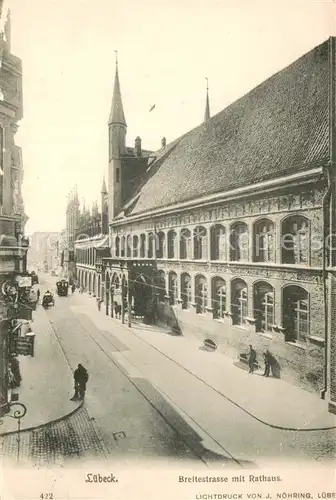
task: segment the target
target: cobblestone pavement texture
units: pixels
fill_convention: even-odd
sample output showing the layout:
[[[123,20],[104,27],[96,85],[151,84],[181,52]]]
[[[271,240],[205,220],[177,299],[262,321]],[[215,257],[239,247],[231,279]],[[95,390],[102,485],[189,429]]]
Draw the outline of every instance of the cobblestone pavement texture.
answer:
[[[20,433],[20,462],[32,465],[34,467],[40,467],[60,465],[64,465],[69,461],[81,459],[93,460],[105,458],[105,452],[94,423],[85,408],[80,408],[76,413],[58,422],[48,424],[38,429],[27,431]],[[18,434],[14,433],[0,438],[0,451],[5,460],[9,459],[10,461],[17,460]]]

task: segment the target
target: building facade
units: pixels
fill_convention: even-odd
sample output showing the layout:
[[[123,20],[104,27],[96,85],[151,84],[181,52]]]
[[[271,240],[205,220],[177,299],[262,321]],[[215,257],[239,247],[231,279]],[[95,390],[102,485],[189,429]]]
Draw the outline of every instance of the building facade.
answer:
[[[75,281],[76,277],[75,248],[75,235],[78,229],[80,213],[79,208],[79,202],[77,190],[76,188],[74,191],[69,194],[66,209],[66,224],[65,233],[62,238],[62,251],[61,256],[62,274],[64,278],[68,279],[71,283]]]
[[[282,378],[317,393],[328,401],[331,412],[336,408],[336,324],[333,320],[336,308],[336,250],[333,244],[336,227],[336,159],[335,38],[332,37],[265,81],[215,116],[211,117],[207,92],[204,123],[167,145],[165,138],[157,152],[142,151],[139,137],[133,150],[126,147],[127,126],[123,109],[117,64],[112,105],[109,122],[109,162],[108,181],[110,256],[102,259],[100,291],[106,313],[113,315],[113,306],[117,296],[122,308],[122,318],[142,317],[146,323],[155,323],[160,319],[178,328],[182,334],[213,342],[219,350],[235,359],[252,344],[256,349],[260,363],[264,350],[269,349],[280,364]]]
[[[108,195],[105,180],[103,180],[101,191],[100,211],[97,203],[93,205],[91,213],[84,208],[80,215],[78,229],[75,235],[75,243],[76,275],[78,284],[82,289],[98,299],[98,301],[102,301],[102,283],[101,279],[102,259],[110,256],[108,213]]]
[[[59,242],[61,235],[59,232],[35,232],[30,237],[30,245],[27,256],[28,256],[28,266],[33,267],[39,271],[46,272],[50,271],[56,268],[60,265],[59,248]]]
[[[18,127],[18,123],[22,117],[22,73],[21,60],[11,53],[11,23],[9,12],[4,25],[4,32],[0,33],[0,415],[8,410],[8,365],[11,348],[22,312],[18,300],[20,290],[18,281],[20,276],[26,273],[26,257],[28,241],[24,236],[24,229],[27,218],[25,214],[21,191],[23,172],[21,149],[15,143],[15,134]],[[2,14],[2,0],[0,6],[0,18]]]

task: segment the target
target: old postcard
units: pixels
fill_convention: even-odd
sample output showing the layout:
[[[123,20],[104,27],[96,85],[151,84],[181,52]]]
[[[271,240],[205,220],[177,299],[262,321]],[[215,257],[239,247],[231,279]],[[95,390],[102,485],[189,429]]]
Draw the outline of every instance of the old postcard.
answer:
[[[336,7],[334,1],[182,0],[175,2],[96,0],[0,0],[0,498],[6,500],[152,499],[205,500],[336,500]]]

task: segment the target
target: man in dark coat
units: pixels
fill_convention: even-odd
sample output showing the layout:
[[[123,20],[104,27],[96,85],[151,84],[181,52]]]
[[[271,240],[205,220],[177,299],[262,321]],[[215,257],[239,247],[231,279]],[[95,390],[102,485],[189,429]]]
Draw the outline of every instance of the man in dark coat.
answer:
[[[270,363],[271,359],[270,358],[270,354],[268,350],[266,350],[263,355],[264,357],[264,363],[265,365],[264,372],[263,376],[269,377],[270,369]]]
[[[78,366],[74,373],[74,383],[75,393],[73,397],[71,399],[72,401],[79,400],[84,400],[86,388],[86,384],[88,380],[88,373],[86,369],[80,364],[78,364]]]
[[[250,350],[249,351],[248,357],[249,373],[253,374],[255,361],[256,361],[256,352],[253,348],[252,345],[249,345]]]

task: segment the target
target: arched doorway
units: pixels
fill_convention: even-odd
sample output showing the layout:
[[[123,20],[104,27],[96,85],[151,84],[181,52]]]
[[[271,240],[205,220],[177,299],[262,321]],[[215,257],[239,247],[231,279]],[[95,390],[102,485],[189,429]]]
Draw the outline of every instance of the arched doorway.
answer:
[[[145,323],[150,325],[153,321],[153,291],[152,280],[147,276],[143,274],[139,274],[135,279],[132,285],[131,292],[132,297],[134,304],[134,313],[135,317],[142,317]]]

